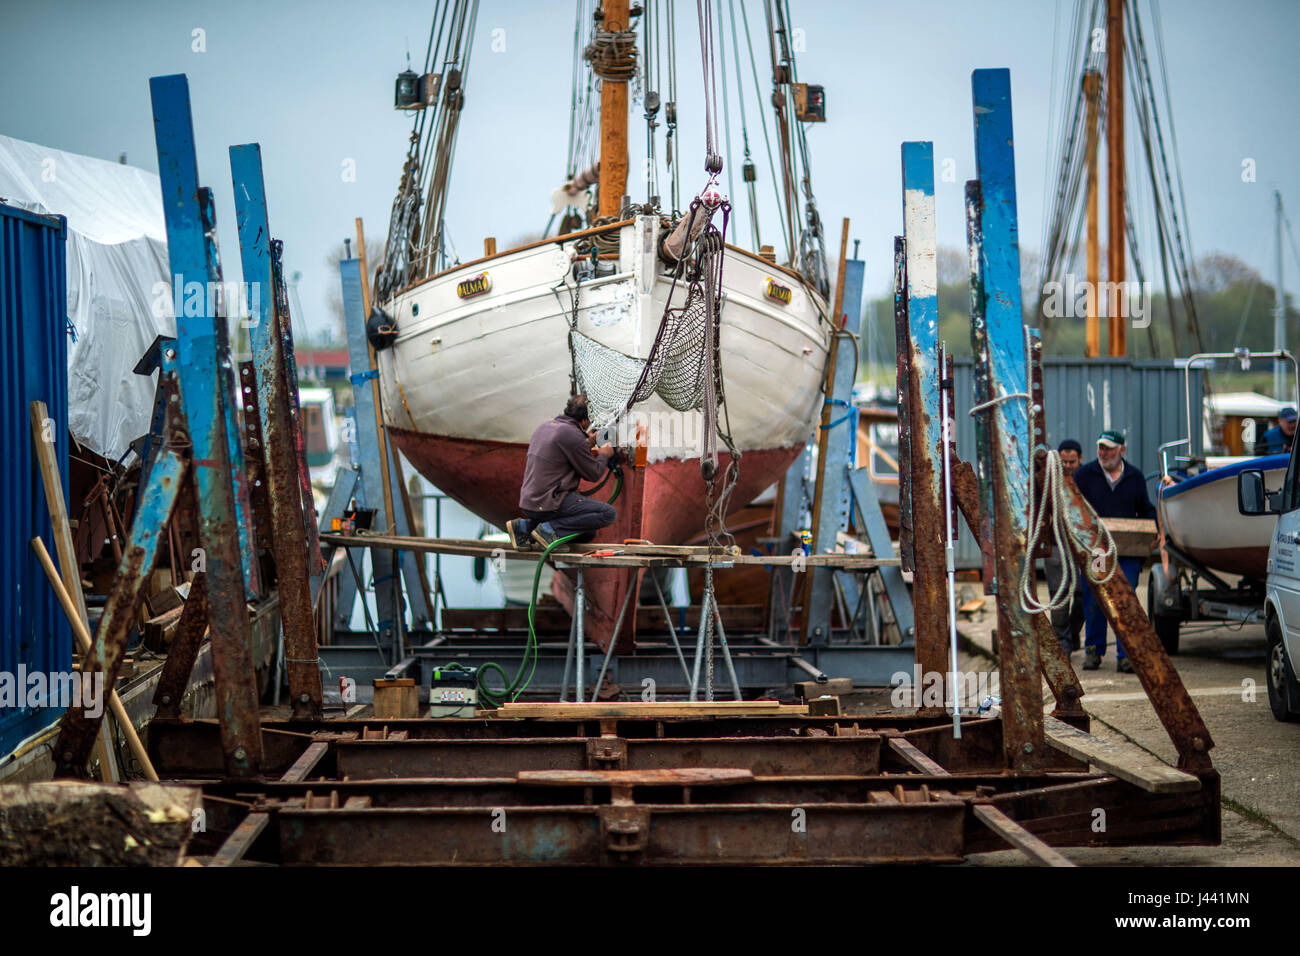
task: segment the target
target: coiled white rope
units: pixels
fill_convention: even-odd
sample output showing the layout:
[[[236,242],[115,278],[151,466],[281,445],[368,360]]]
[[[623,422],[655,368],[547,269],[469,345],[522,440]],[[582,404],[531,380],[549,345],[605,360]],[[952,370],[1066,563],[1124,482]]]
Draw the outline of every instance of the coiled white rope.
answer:
[[[1064,485],[1065,478],[1058,451],[1048,450],[1044,471],[1044,484],[1041,496],[1035,496],[1034,471],[1031,463],[1029,479],[1029,532],[1020,590],[1020,609],[1029,614],[1049,612],[1067,606],[1073,595],[1079,571],[1072,557],[1069,545],[1070,538],[1083,547],[1088,543],[1066,520]],[[1037,599],[1033,555],[1045,531],[1049,531],[1062,565],[1062,580],[1045,604]],[[1097,526],[1105,544],[1104,554],[1095,554],[1084,572],[1089,582],[1098,586],[1109,580],[1118,566],[1117,546],[1103,523],[1099,521]],[[1093,571],[1102,557],[1102,566],[1109,568],[1102,576]]]

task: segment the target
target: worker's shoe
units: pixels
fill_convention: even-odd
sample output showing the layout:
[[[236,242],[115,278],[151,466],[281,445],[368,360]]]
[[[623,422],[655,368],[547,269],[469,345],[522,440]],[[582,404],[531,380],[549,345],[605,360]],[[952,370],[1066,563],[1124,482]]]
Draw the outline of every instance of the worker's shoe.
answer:
[[[507,522],[506,529],[511,543],[515,550],[522,551],[533,551],[533,544],[524,519],[512,519]]]
[[[544,522],[533,529],[531,536],[533,541],[541,545],[544,550],[555,542],[558,536],[555,533],[549,522]],[[558,551],[567,549],[564,544],[554,550]]]
[[[1126,657],[1117,659],[1116,670],[1119,673],[1133,673],[1134,670],[1130,660]]]
[[[1096,670],[1100,669],[1101,663],[1101,656],[1089,648],[1085,655],[1085,659],[1082,665],[1082,670]]]

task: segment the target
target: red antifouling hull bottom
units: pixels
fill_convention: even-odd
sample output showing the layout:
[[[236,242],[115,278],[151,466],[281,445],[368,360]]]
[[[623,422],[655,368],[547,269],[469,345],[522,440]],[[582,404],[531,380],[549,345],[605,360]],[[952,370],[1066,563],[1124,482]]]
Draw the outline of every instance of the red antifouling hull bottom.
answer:
[[[524,472],[527,445],[436,436],[389,427],[393,441],[419,472],[448,496],[499,528],[518,515],[518,496]],[[672,459],[652,463],[645,469],[625,468],[622,493],[614,504],[619,515],[614,525],[597,533],[595,541],[620,543],[627,539],[643,538],[658,544],[680,544],[700,532],[705,526],[705,483],[701,477],[698,459]],[[585,637],[606,650],[628,588],[639,582],[641,571],[637,569],[584,569]],[[802,446],[744,452],[741,463],[739,483],[730,500],[730,511],[742,508],[782,477],[802,450]],[[557,598],[571,613],[576,572],[571,570],[555,576],[554,590]],[[635,645],[635,609],[629,606],[615,653],[630,653]],[[720,454],[719,473],[730,463],[729,455]],[[613,491],[611,482],[598,495],[604,499]]]

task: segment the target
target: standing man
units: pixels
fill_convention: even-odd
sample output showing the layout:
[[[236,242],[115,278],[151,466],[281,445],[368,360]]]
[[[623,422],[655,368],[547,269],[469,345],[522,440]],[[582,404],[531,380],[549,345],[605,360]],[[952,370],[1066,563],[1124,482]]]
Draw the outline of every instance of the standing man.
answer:
[[[1254,452],[1256,456],[1290,453],[1297,428],[1297,411],[1294,407],[1286,406],[1279,410],[1276,424],[1268,429],[1256,443]]]
[[[617,516],[616,510],[607,503],[591,499],[577,493],[580,480],[596,480],[614,465],[615,452],[610,444],[595,448],[596,431],[591,430],[586,395],[576,395],[569,399],[562,414],[541,424],[531,436],[518,506],[526,517],[508,520],[507,529],[512,545],[518,550],[532,550],[530,541],[545,547],[568,534],[583,533],[582,541],[591,540],[595,531],[613,524]]]
[[[1097,459],[1079,466],[1074,475],[1075,485],[1100,518],[1155,518],[1156,512],[1149,498],[1144,473],[1123,458],[1126,448],[1124,434],[1117,430],[1104,430],[1097,439]],[[1107,622],[1104,613],[1087,583],[1085,574],[1083,597],[1086,653],[1083,670],[1099,670],[1106,648]],[[1130,585],[1136,588],[1143,560],[1135,557],[1119,557],[1119,564]],[[1132,666],[1117,635],[1116,646],[1116,672],[1132,673]]]
[[[1084,623],[1083,604],[1080,593],[1076,590],[1067,606],[1052,610],[1051,615],[1052,628],[1066,656],[1080,649],[1080,636]],[[1043,565],[1049,595],[1055,593],[1064,575],[1062,560],[1071,560],[1068,554],[1063,557],[1051,541],[1048,555],[1044,558]],[[1064,475],[1073,477],[1082,460],[1082,447],[1076,439],[1066,439],[1058,445],[1058,453]]]

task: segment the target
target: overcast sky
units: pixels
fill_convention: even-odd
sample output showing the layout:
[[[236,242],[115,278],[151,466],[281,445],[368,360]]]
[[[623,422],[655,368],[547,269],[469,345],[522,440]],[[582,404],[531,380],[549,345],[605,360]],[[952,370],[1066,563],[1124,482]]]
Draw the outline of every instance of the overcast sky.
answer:
[[[410,131],[410,115],[392,110],[393,83],[409,51],[420,68],[434,4],[409,0],[279,2],[163,0],[0,0],[0,133],[57,148],[157,170],[148,85],[151,75],[185,72],[191,83],[201,181],[215,190],[226,279],[239,276],[227,145],[255,141],[263,145],[272,232],[285,241],[287,268],[302,271],[302,318],[313,330],[328,324],[327,296],[339,277],[324,259],[363,216],[370,237],[383,238]],[[793,25],[804,32],[799,78],[826,86],[828,122],[809,131],[815,187],[828,235],[838,238],[840,218],[850,216],[872,294],[890,284],[892,237],[901,230],[899,143],[909,139],[933,139],[937,162],[953,159],[954,182],[937,182],[939,244],[963,246],[962,182],[974,175],[969,73],[980,66],[1011,68],[1023,246],[1037,252],[1043,228],[1048,126],[1053,108],[1053,39],[1064,45],[1073,0],[925,0],[865,2],[790,0]],[[1272,188],[1300,213],[1300,136],[1295,119],[1300,4],[1285,0],[1161,0],[1160,9],[1195,253],[1226,251],[1273,277]],[[465,260],[477,256],[486,235],[505,243],[546,226],[550,192],[565,174],[574,10],[573,2],[482,0],[448,213],[449,234]],[[684,192],[704,184],[695,3],[678,3],[680,121]],[[777,239],[766,159],[759,163],[765,243]],[[751,144],[761,151],[752,80],[746,79]],[[1287,253],[1287,286],[1300,289],[1294,258]],[[1255,160],[1256,182],[1242,182],[1242,160]],[[760,4],[746,0],[752,27],[762,19]],[[763,61],[758,68],[766,97],[771,74]],[[194,30],[203,30],[204,52],[195,52]],[[738,235],[748,244],[748,222],[741,216]],[[733,98],[732,139],[741,137]],[[642,124],[633,119],[634,158]],[[356,181],[342,174],[351,161]]]

